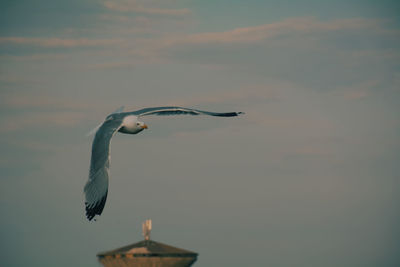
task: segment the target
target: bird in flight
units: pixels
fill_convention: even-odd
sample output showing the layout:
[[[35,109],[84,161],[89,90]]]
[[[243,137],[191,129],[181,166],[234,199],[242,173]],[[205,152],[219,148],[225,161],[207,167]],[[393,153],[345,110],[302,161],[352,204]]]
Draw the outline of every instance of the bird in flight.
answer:
[[[88,180],[84,188],[86,217],[90,221],[97,215],[101,215],[104,208],[107,197],[108,191],[109,167],[110,163],[110,142],[112,137],[118,132],[129,134],[136,134],[148,128],[146,124],[140,120],[141,117],[153,115],[206,115],[222,117],[232,117],[239,116],[243,112],[238,112],[218,113],[187,108],[177,107],[156,107],[146,108],[135,111],[127,112],[123,112],[123,106],[115,112],[107,116],[105,120],[101,125],[94,129],[95,135],[92,146],[92,150],[89,175]]]

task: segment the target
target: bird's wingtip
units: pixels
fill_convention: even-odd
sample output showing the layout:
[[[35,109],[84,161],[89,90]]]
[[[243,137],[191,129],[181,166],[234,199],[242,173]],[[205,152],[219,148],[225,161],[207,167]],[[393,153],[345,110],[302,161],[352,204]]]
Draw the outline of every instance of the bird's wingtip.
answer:
[[[106,193],[99,202],[93,203],[95,204],[90,204],[86,202],[85,203],[86,216],[89,221],[91,221],[97,215],[101,215],[105,205],[107,197],[107,191]],[[96,221],[96,220],[97,219],[93,220]]]

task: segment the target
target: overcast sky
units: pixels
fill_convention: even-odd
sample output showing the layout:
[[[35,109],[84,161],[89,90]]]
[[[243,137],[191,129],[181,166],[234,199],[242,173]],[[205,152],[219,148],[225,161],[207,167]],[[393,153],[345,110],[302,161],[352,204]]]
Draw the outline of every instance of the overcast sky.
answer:
[[[197,267],[243,266],[400,266],[400,163],[400,4],[396,1],[255,1],[224,0],[214,1],[170,0],[39,0],[7,0],[0,3],[0,228],[1,262],[5,266],[99,266],[95,254],[141,240],[141,223],[146,219],[153,219],[152,239],[199,253]],[[184,116],[143,119],[150,128],[137,135],[118,134],[113,138],[111,150],[111,175],[108,199],[103,213],[95,223],[85,219],[83,187],[87,179],[92,139],[84,136],[110,113],[122,105],[131,110],[157,105],[177,105],[219,112],[242,111],[247,114],[238,118],[190,117]]]

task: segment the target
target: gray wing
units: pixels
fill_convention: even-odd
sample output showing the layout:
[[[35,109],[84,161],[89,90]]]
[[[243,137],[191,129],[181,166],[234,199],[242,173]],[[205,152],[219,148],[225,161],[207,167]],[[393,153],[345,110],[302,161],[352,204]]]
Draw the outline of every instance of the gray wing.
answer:
[[[224,117],[231,117],[238,116],[244,112],[234,112],[220,113],[205,111],[194,109],[180,107],[172,106],[168,106],[166,107],[156,107],[146,108],[131,112],[127,112],[130,114],[138,116],[159,115],[193,115],[206,115]]]
[[[89,132],[86,136],[90,136],[96,133],[101,126],[103,124],[100,124],[97,126]],[[123,112],[124,108],[124,106],[121,106],[121,107],[117,109],[112,113],[110,114],[118,114]]]
[[[90,167],[89,178],[84,188],[85,198],[85,203],[86,215],[90,222],[96,215],[100,215],[104,208],[107,197],[108,189],[109,168],[110,160],[110,141],[114,134],[119,130],[122,125],[123,116],[112,115],[108,116],[104,123],[100,127],[97,131],[92,146],[92,150]]]

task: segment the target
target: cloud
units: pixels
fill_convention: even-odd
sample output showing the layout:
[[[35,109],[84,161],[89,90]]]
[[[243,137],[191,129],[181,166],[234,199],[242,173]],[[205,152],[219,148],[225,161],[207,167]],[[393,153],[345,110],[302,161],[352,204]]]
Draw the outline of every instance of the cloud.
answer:
[[[272,23],[249,27],[243,27],[221,32],[208,32],[182,35],[166,36],[158,42],[159,47],[153,44],[155,54],[172,61],[190,64],[225,66],[233,70],[270,80],[288,81],[306,87],[321,91],[327,91],[347,87],[369,80],[379,80],[386,87],[391,87],[393,69],[397,67],[400,52],[396,45],[400,39],[400,31],[393,29],[392,25],[386,20],[360,18],[331,20],[325,21],[310,17],[303,18],[291,18]],[[365,90],[354,90],[359,92],[347,95],[347,99],[364,98],[369,96],[368,92],[360,92]]]
[[[367,59],[377,60],[381,61],[387,59],[392,61],[399,58],[400,53],[394,45],[393,39],[399,41],[400,31],[391,29],[387,20],[379,19],[353,18],[322,21],[312,17],[301,17],[299,18],[290,18],[277,22],[248,27],[239,27],[231,30],[220,32],[205,32],[193,34],[184,34],[171,32],[160,35],[144,38],[135,38],[135,45],[129,45],[129,55],[139,54],[144,58],[170,59],[211,66],[236,64],[242,66],[249,62],[265,64],[275,61],[279,64],[274,66],[279,70],[280,66],[290,61],[292,65],[297,66],[303,56],[306,62],[310,60],[319,61],[309,65],[321,65],[323,60],[334,60],[324,66],[337,68],[337,64],[359,64]],[[141,18],[143,24],[147,25],[152,21],[146,18]],[[350,56],[356,60],[349,60]],[[287,54],[281,51],[290,51]],[[273,68],[271,72],[277,72]]]
[[[328,95],[338,99],[342,99],[350,101],[354,101],[365,100],[375,95],[378,90],[376,89],[378,88],[382,89],[386,87],[383,85],[381,80],[377,79],[371,79],[371,78],[360,82],[352,84],[348,86],[340,87],[336,87],[336,90],[329,93]]]
[[[87,111],[93,104],[88,104],[83,102],[64,98],[54,97],[47,95],[37,95],[30,93],[5,93],[1,95],[1,105],[4,109],[0,117],[3,126],[1,130],[2,133],[17,131],[25,128],[36,129],[41,129],[45,127],[67,127],[74,126],[82,122],[90,116]]]
[[[367,92],[363,91],[352,91],[348,92],[345,92],[344,97],[347,99],[352,100],[363,99],[367,97],[368,96]]]
[[[17,94],[2,94],[2,98],[1,102],[3,107],[18,109],[35,109],[39,108],[44,109],[84,109],[88,107],[87,103],[69,99],[57,97],[53,97],[49,95],[39,95],[28,93],[21,93]]]
[[[89,69],[99,70],[103,70],[120,69],[129,69],[134,68],[136,64],[132,62],[108,62],[106,63],[101,63],[89,65]]]
[[[29,78],[25,76],[22,75],[0,74],[0,84],[11,85],[25,85],[40,84],[44,81],[42,81],[37,78]],[[0,101],[0,102],[4,102],[4,98]],[[0,58],[1,60],[1,56]]]
[[[0,55],[0,60],[21,61],[41,61],[54,60],[58,60],[65,59],[67,56],[64,54],[56,54],[42,53],[44,54],[37,53],[39,54],[21,55]],[[2,80],[0,74],[0,81]]]
[[[188,8],[176,9],[157,8],[151,7],[146,7],[136,1],[128,1],[130,2],[124,1],[120,2],[114,1],[105,1],[104,4],[105,7],[111,10],[121,12],[128,12],[145,14],[152,15],[157,15],[178,16],[182,16],[190,14],[191,12]]]
[[[83,38],[73,39],[51,38],[41,38],[19,37],[0,37],[0,44],[11,44],[26,45],[43,47],[48,48],[67,48],[88,47],[111,46],[122,43],[122,39],[93,39]]]
[[[325,32],[344,30],[352,30],[365,29],[389,33],[396,33],[396,32],[385,30],[385,31],[381,28],[382,20],[365,19],[361,18],[349,19],[342,19],[330,21],[320,21],[311,17],[305,17],[303,18],[290,18],[279,22],[273,23],[250,27],[242,27],[223,32],[208,32],[188,35],[179,39],[170,41],[170,44],[180,43],[193,44],[214,44],[251,43],[255,43],[266,39],[283,35],[288,35],[298,33]]]
[[[5,118],[2,124],[1,132],[11,132],[18,131],[24,129],[43,129],[43,127],[60,127],[62,128],[75,126],[84,121],[87,117],[84,112],[64,111],[52,111],[50,112],[26,112],[21,115],[10,117]]]
[[[112,100],[106,103],[100,99],[73,98],[64,96],[57,96],[46,94],[37,94],[30,92],[11,92],[7,93],[0,94],[0,119],[2,127],[0,133],[14,132],[26,128],[33,130],[53,129],[60,128],[73,127],[88,123],[94,127],[105,116],[121,104],[118,99]]]
[[[221,104],[230,104],[235,103],[241,106],[245,106],[251,104],[263,103],[263,104],[267,103],[271,101],[279,101],[283,96],[279,89],[285,84],[283,83],[279,84],[257,85],[248,85],[245,87],[238,89],[232,89],[228,91],[223,91],[205,95],[197,95],[178,99],[174,96],[174,100],[167,101],[168,106],[169,105],[192,106],[196,105]]]

